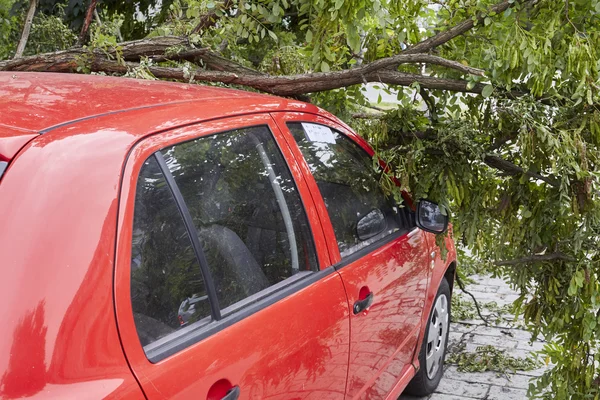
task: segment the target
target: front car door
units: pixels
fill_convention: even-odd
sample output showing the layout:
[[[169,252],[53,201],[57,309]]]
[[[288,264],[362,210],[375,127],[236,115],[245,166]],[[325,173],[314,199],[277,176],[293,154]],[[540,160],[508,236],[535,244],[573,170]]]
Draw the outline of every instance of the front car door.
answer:
[[[115,291],[117,319],[124,350],[133,371],[149,399],[241,399],[343,399],[345,394],[349,352],[349,312],[342,280],[332,267],[326,241],[306,183],[281,133],[269,115],[262,114],[207,122],[151,136],[133,149],[126,165],[120,206]]]
[[[336,248],[329,251],[343,280],[351,309],[351,343],[347,398],[384,399],[389,393],[394,392],[410,378],[414,370],[411,364],[418,339],[427,286],[429,258],[425,234],[415,226],[413,212],[407,207],[399,207],[382,192],[379,180],[381,176],[377,160],[373,160],[372,150],[358,137],[344,127],[325,118],[301,113],[281,113],[274,116],[280,128],[288,133],[287,139],[297,145],[292,147],[297,156],[305,159],[304,170],[322,219],[325,233]]]

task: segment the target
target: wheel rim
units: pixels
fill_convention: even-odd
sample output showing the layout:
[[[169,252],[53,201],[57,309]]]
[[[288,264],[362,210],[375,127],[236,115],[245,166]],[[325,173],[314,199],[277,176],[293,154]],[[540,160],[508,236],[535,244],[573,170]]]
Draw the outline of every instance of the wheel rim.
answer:
[[[445,348],[445,344],[449,322],[448,299],[443,293],[437,299],[429,323],[429,329],[427,334],[426,351],[426,369],[428,378],[433,379],[442,367]]]

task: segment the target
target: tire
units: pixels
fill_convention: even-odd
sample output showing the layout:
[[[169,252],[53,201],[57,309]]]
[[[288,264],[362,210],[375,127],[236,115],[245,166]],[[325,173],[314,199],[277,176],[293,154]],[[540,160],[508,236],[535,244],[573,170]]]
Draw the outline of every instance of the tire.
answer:
[[[450,322],[451,302],[451,293],[447,280],[443,277],[431,310],[429,316],[422,345],[420,350],[419,357],[420,368],[416,374],[405,389],[404,393],[416,396],[425,396],[434,392],[438,385],[443,375],[443,370],[447,347]],[[437,327],[437,329],[432,329],[432,325]]]

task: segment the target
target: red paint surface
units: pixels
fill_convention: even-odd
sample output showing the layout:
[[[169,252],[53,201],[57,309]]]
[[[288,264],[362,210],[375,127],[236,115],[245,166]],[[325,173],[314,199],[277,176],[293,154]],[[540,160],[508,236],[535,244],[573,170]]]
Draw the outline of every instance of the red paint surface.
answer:
[[[400,378],[411,376],[410,363],[420,333],[432,300],[447,265],[456,257],[452,246],[446,262],[437,257],[435,269],[428,277],[421,254],[428,254],[434,241],[425,242],[423,232],[400,238],[282,300],[156,364],[148,363],[136,335],[129,297],[129,259],[134,190],[140,165],[152,151],[170,144],[209,133],[252,124],[269,124],[287,160],[304,201],[315,240],[321,270],[341,259],[329,220],[314,180],[281,121],[301,120],[325,123],[349,135],[372,153],[365,142],[330,114],[306,103],[244,92],[177,84],[100,77],[0,72],[0,157],[12,160],[0,184],[0,257],[2,264],[0,315],[0,398],[144,398],[140,384],[148,398],[207,398],[211,386],[220,379],[241,387],[241,398],[320,399],[384,396],[402,389]],[[364,285],[376,296],[368,314],[352,315],[350,308]],[[40,136],[35,132],[55,126]]]

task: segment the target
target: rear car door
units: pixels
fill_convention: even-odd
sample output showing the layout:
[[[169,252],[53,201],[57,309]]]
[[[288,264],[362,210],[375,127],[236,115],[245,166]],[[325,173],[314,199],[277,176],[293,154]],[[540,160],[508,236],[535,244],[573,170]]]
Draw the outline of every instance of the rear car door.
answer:
[[[308,187],[281,133],[269,115],[262,114],[212,121],[151,136],[134,148],[126,165],[120,207],[115,290],[117,319],[124,350],[133,371],[149,399],[343,399],[345,394],[349,352],[349,313],[345,291],[340,277],[332,267],[325,239]]]
[[[282,113],[275,116],[279,126],[288,133],[287,138],[297,146],[292,146],[298,157],[303,157],[306,162],[304,170],[322,219],[325,233],[331,243],[330,254],[344,282],[351,310],[351,343],[347,398],[383,398],[395,391],[411,377],[414,370],[411,363],[418,339],[427,286],[429,257],[425,234],[415,226],[414,215],[408,207],[399,207],[384,194],[379,181],[381,176],[378,160],[373,160],[372,151],[364,141],[342,126],[322,117],[299,113]]]

